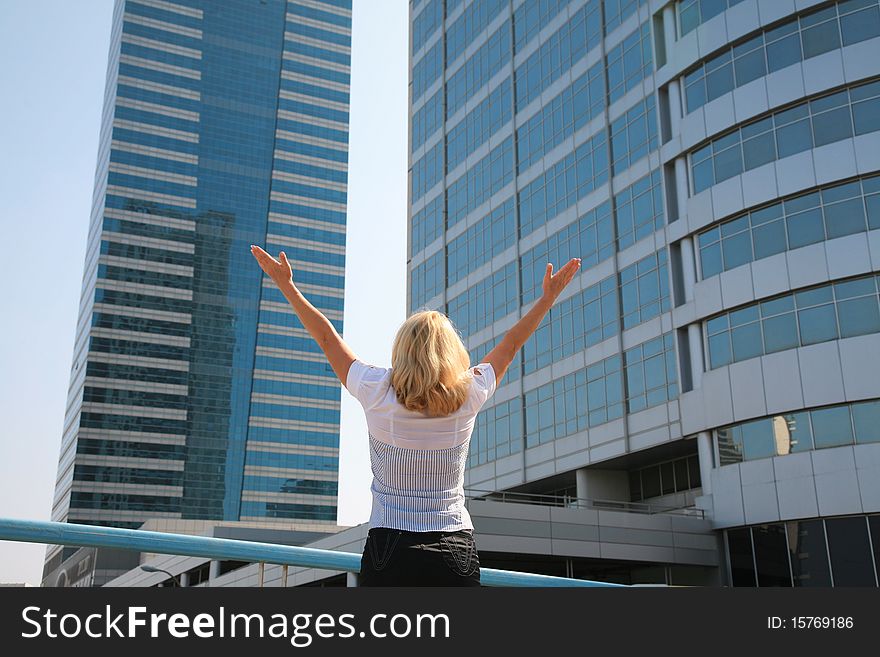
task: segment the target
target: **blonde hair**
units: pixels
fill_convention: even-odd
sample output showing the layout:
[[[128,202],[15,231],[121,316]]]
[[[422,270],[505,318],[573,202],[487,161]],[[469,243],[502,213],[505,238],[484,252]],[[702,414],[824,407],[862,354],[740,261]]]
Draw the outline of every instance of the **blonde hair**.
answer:
[[[438,311],[428,310],[415,312],[405,320],[398,330],[393,343],[391,356],[392,364],[391,384],[395,391],[397,400],[409,410],[422,412],[431,417],[448,415],[458,410],[466,399],[473,379],[470,370],[470,356],[457,331],[447,316]]]

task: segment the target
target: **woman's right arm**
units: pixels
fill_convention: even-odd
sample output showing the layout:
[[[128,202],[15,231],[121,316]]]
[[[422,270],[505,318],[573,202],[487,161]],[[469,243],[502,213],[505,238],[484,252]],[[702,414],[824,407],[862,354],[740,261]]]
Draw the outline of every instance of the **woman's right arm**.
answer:
[[[502,339],[486,356],[481,362],[486,362],[491,364],[495,373],[497,386],[516,354],[540,324],[546,314],[554,303],[561,292],[573,278],[580,266],[580,258],[573,258],[555,274],[552,273],[552,264],[548,263],[543,282],[543,294],[526,314],[508,331]]]

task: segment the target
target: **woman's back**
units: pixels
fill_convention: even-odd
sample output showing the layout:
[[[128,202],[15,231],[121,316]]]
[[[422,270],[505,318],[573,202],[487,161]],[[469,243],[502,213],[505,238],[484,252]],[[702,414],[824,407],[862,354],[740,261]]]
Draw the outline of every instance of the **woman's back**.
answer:
[[[478,411],[494,392],[496,384],[495,373],[491,364],[482,363],[470,368],[474,375],[468,396],[457,411],[443,417],[430,417],[423,413],[405,408],[397,399],[391,383],[391,369],[372,366],[358,359],[352,363],[345,386],[364,408],[367,421],[373,482],[371,487],[373,498],[370,527],[388,527],[413,531],[451,531],[474,528],[464,504],[463,480],[470,439]]]

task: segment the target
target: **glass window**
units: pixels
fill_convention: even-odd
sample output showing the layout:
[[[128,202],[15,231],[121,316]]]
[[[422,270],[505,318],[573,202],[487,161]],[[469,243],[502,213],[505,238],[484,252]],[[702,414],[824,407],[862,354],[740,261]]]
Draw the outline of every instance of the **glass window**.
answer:
[[[871,550],[869,543],[866,517],[853,517],[831,518],[825,520],[829,553],[833,578],[835,587],[854,586],[852,587],[877,586],[877,581],[875,575]]]
[[[853,103],[852,107],[853,119],[855,127],[855,134],[860,135],[880,130],[880,96],[875,98],[863,101]]]
[[[772,132],[768,131],[749,139],[743,141],[743,149],[744,165],[746,170],[750,170],[777,159],[775,139]]]
[[[825,205],[824,212],[828,238],[832,238],[865,231],[866,223],[863,200],[858,194],[858,190],[856,188],[856,197],[846,201]]]
[[[779,220],[756,227],[753,231],[753,242],[755,259],[759,259],[780,253],[786,250],[786,235],[784,222]]]
[[[840,3],[839,7],[841,15],[840,24],[844,45],[848,45],[872,38],[880,36],[880,9],[872,0],[868,3],[859,1],[858,4],[863,6],[867,4],[872,5],[854,13],[844,14],[853,3],[849,2]]]
[[[741,173],[743,169],[742,155],[740,145],[741,144],[737,143],[731,147],[716,153],[714,157],[715,179],[716,183],[720,182]]]
[[[744,326],[737,327],[731,330],[731,338],[733,357],[735,361],[739,361],[761,355],[763,351],[762,345],[761,328],[759,323],[755,322]]]
[[[660,469],[656,467],[642,469],[642,484],[645,498],[656,497],[661,494]]]
[[[701,479],[700,474],[699,461],[697,456],[688,457],[688,471],[690,484],[691,488],[701,487]]]
[[[797,22],[793,21],[765,33],[766,48],[769,72],[773,72],[802,61],[802,54]]]
[[[807,345],[838,339],[835,310],[833,304],[828,304],[798,311],[798,322],[800,331],[801,345]]]
[[[791,587],[792,583],[789,565],[788,548],[784,523],[758,525],[752,528],[753,541],[758,583],[758,587]]]
[[[722,247],[725,271],[735,267],[752,261],[752,250],[751,237],[748,232],[741,232],[741,233],[723,240]]]
[[[838,108],[812,115],[814,143],[816,147],[841,140],[852,136],[852,128],[849,106],[838,107]],[[846,94],[844,93],[844,103]]]
[[[825,232],[821,209],[817,208],[808,211],[790,215],[787,219],[787,229],[789,248],[793,249],[822,241],[825,239]]]
[[[677,459],[674,463],[675,486],[677,491],[682,491],[689,490],[691,487],[689,481],[687,465],[687,460],[682,458],[683,459]]]
[[[730,91],[734,88],[734,71],[733,73],[731,50],[724,53],[705,64],[706,77],[707,99],[711,101]]]
[[[865,443],[880,442],[880,401],[871,401],[852,404],[851,408],[855,433],[855,438],[857,443]]]
[[[672,462],[661,463],[660,468],[662,491],[664,495],[670,494],[676,492],[676,489],[673,464]]]
[[[751,532],[749,528],[726,530],[728,551],[730,562],[730,573],[732,586],[756,586],[756,580],[751,538]]]
[[[789,553],[794,587],[831,587],[831,578],[825,539],[825,534],[822,520],[807,520],[805,521],[790,521],[786,523],[789,540]]]
[[[741,86],[766,74],[766,69],[765,54],[763,46],[763,34],[733,49],[733,53],[735,58],[734,69],[737,86]]]
[[[714,336],[710,336],[708,342],[709,342],[710,362],[713,369],[730,363],[732,358],[729,334],[725,332]]]
[[[628,474],[630,493],[630,501],[634,502],[642,500],[640,471],[630,471]]]
[[[765,345],[765,352],[768,353],[794,348],[798,346],[798,332],[794,313],[788,313],[762,320]]]
[[[777,128],[776,135],[778,155],[780,159],[809,149],[813,147],[812,134],[808,119],[805,118],[785,125]]]
[[[814,440],[816,448],[853,444],[852,424],[848,405],[842,405],[815,410],[810,412]]]
[[[801,36],[804,58],[810,58],[826,52],[840,48],[840,35],[838,23],[836,19],[836,6],[831,7],[802,18],[801,23],[802,28]]]
[[[708,278],[719,273],[723,270],[722,266],[721,251],[721,242],[716,242],[715,244],[705,247],[700,250],[701,268],[702,279]]]
[[[814,449],[812,437],[812,430],[810,422],[809,412],[804,411],[785,415],[783,417],[788,434],[788,451],[792,453],[807,451]],[[782,426],[777,424],[775,426],[777,437],[777,444],[779,445],[781,438]],[[784,453],[782,449],[778,449],[779,453]]]
[[[880,310],[876,295],[839,301],[837,305],[840,328],[840,337],[842,338],[873,333],[880,331]]]
[[[743,459],[750,460],[764,458],[776,455],[776,447],[774,439],[772,422],[770,418],[767,418],[741,424],[743,448]]]

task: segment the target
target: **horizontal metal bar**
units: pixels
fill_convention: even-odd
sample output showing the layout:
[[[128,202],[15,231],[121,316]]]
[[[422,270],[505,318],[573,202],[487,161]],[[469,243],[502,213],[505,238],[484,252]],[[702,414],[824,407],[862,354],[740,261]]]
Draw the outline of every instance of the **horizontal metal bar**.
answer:
[[[358,573],[360,569],[361,555],[357,553],[229,539],[58,522],[11,519],[0,519],[0,540],[71,546],[128,549],[142,552],[307,567]],[[488,586],[544,587],[618,587],[627,585],[486,568],[481,568],[481,584]]]

